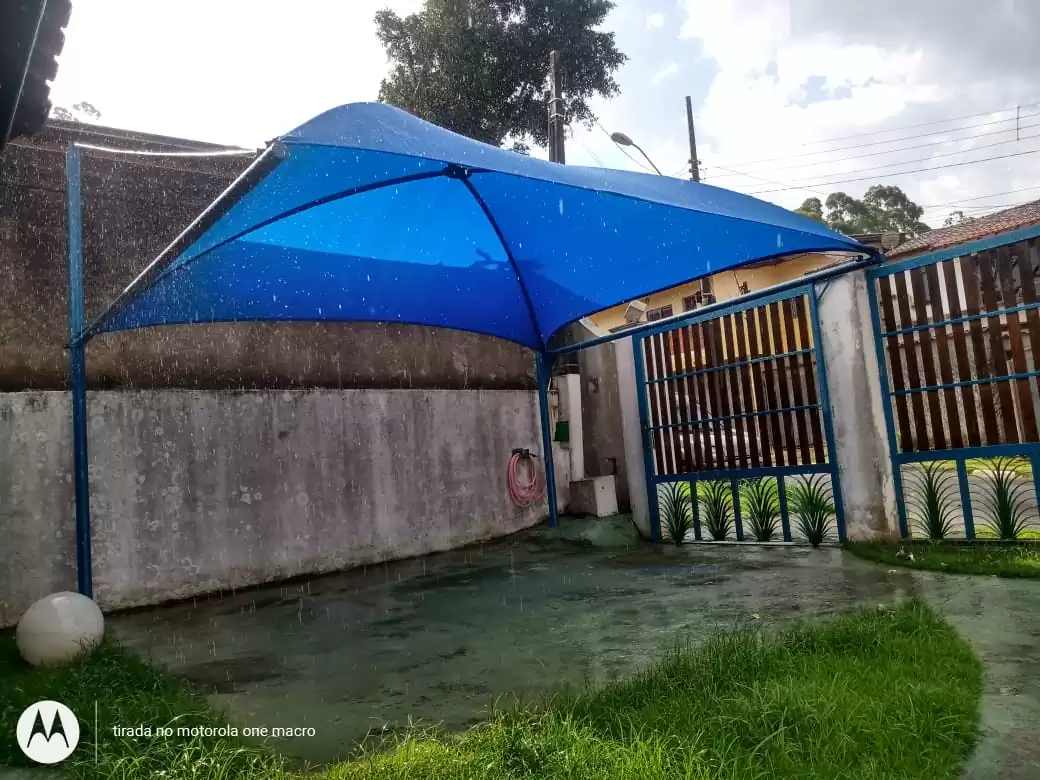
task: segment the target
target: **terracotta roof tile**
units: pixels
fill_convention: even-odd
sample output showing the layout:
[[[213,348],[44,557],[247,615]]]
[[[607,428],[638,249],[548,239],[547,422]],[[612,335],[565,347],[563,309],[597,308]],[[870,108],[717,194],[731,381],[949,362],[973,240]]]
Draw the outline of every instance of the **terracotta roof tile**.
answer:
[[[911,239],[886,253],[888,257],[902,257],[941,249],[973,241],[1040,223],[1040,199],[1026,204],[947,227],[935,229]]]

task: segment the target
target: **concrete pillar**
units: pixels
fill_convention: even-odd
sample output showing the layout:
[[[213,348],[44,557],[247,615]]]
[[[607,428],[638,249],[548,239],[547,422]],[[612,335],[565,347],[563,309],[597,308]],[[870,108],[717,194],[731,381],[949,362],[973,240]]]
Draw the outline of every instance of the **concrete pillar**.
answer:
[[[847,535],[851,541],[898,536],[896,500],[883,406],[885,400],[881,387],[867,292],[867,279],[864,271],[857,271],[818,286],[820,323],[822,339],[821,349],[827,372],[832,421],[836,444],[836,458],[839,469],[844,504]]]
[[[638,405],[638,388],[636,383],[632,337],[628,337],[614,342],[615,357],[617,366],[618,388],[625,459],[625,473],[623,477],[627,482],[633,520],[645,538],[650,538],[650,524],[642,442],[642,433]]]
[[[582,377],[577,373],[562,375],[556,379],[559,388],[561,399],[561,414],[560,419],[568,421],[569,427],[569,439],[567,445],[569,452],[571,479],[576,481],[585,478],[583,422],[581,381]]]

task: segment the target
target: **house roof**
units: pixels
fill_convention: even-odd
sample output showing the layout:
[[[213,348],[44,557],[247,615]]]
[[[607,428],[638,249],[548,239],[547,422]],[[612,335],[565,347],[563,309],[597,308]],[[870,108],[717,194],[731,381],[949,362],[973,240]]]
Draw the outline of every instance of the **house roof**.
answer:
[[[888,257],[902,257],[919,254],[962,244],[1040,223],[1040,199],[998,212],[927,232],[909,240],[888,252]]]

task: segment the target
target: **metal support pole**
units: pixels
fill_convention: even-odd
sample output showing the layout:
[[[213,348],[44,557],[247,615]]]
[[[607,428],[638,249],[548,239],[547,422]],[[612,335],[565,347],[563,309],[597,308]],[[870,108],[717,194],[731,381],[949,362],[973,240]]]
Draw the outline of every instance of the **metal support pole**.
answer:
[[[9,38],[5,35],[5,58],[8,62],[9,70],[0,93],[0,150],[4,147],[11,135],[26,80],[30,71],[33,53],[47,6],[46,0],[32,0],[18,5],[12,3],[2,16],[15,28],[8,31]]]
[[[85,326],[82,244],[82,209],[81,196],[80,151],[71,143],[67,150],[67,172],[69,291],[70,371],[73,436],[73,462],[76,521],[77,578],[79,593],[92,598],[91,527],[90,517],[87,442],[86,369],[85,342],[78,339]]]
[[[553,455],[549,395],[554,358],[546,353],[538,352],[536,368],[541,426],[545,477],[546,492],[549,514],[549,527],[554,528],[558,527],[558,513],[555,472]]]
[[[700,182],[699,163],[697,157],[696,141],[691,96],[685,96],[690,152],[690,165],[691,181]]]
[[[556,51],[550,51],[550,63],[549,86],[550,90],[549,111],[549,161],[563,164],[566,162],[564,134],[565,121],[563,100],[562,77],[562,56]]]

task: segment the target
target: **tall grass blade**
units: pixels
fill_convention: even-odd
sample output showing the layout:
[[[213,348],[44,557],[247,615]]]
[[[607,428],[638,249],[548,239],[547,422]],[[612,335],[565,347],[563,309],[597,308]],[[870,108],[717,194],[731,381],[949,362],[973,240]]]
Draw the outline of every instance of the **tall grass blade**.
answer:
[[[954,534],[954,507],[957,503],[956,492],[959,488],[951,471],[939,462],[923,463],[923,469],[911,471],[908,475],[908,483],[914,490],[907,498],[907,504],[915,527],[921,534],[932,540],[939,541]]]
[[[669,482],[661,486],[660,505],[660,513],[670,540],[677,545],[683,544],[693,525],[692,506],[691,502],[690,487],[688,482]]]
[[[991,470],[981,472],[986,492],[983,503],[988,515],[985,527],[1002,540],[1015,540],[1021,537],[1028,527],[1027,508],[1025,492],[1031,488],[1027,482],[1019,478],[1019,473],[1022,469],[1023,459],[1012,457],[1000,457],[993,459]]]
[[[807,477],[800,483],[794,483],[788,493],[791,509],[796,519],[797,527],[801,533],[813,547],[818,547],[828,538],[830,531],[830,521],[835,513],[835,506],[826,485],[827,474],[814,474]]]
[[[773,478],[755,478],[743,481],[740,491],[742,513],[747,517],[748,527],[754,539],[760,542],[770,542],[777,536],[780,522],[780,510],[777,480]]]
[[[698,498],[705,529],[713,541],[725,541],[733,529],[733,496],[730,485],[727,481],[722,480],[698,482]]]

